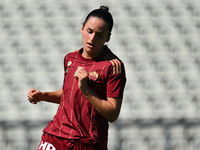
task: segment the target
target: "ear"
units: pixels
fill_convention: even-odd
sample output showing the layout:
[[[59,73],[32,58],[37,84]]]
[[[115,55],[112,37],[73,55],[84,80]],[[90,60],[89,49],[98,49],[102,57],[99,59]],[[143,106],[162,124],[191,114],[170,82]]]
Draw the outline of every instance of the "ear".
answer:
[[[110,32],[107,36],[106,42],[109,42],[110,40],[111,34]]]
[[[81,28],[81,34],[83,32],[84,26],[83,24]]]

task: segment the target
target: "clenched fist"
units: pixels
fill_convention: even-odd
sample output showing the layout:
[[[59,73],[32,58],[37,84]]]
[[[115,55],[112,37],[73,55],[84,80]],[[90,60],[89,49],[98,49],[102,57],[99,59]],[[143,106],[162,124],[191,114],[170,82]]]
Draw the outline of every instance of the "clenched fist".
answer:
[[[38,90],[31,88],[29,91],[27,96],[29,101],[31,102],[29,103],[36,104],[38,103],[36,102],[40,102],[43,98],[43,93]]]

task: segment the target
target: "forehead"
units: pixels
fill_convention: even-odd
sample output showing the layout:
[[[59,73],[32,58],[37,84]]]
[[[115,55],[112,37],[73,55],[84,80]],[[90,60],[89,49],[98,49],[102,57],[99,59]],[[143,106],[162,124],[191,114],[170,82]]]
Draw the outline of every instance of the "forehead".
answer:
[[[108,26],[106,22],[102,19],[97,17],[90,17],[86,23],[85,25],[87,28],[91,28],[90,29],[99,31],[104,32],[108,32]]]

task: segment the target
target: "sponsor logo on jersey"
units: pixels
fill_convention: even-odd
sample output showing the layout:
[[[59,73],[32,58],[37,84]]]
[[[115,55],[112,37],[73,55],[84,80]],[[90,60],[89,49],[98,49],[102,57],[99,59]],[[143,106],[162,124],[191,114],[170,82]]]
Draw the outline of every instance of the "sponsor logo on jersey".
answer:
[[[65,71],[67,74],[69,70],[69,67],[67,67]]]
[[[97,72],[95,71],[93,71],[89,73],[89,79],[94,80],[94,81],[97,80],[98,76],[99,76]]]
[[[67,64],[67,67],[71,66],[72,62],[70,60]]]
[[[67,69],[66,67],[65,73],[68,73],[69,69],[69,66],[73,65],[72,64],[72,62],[70,60],[67,64]]]

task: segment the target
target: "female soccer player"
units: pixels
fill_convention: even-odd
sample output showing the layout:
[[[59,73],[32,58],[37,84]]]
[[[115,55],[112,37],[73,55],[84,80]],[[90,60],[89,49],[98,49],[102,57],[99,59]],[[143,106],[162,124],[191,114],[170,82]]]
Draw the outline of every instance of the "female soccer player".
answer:
[[[47,126],[43,131],[42,139],[40,144],[38,150],[91,150],[107,150],[108,130],[108,122],[114,122],[118,117],[120,112],[125,84],[126,83],[125,70],[122,61],[115,55],[111,51],[104,43],[110,40],[111,33],[113,25],[113,20],[111,15],[108,11],[108,7],[102,6],[98,9],[96,9],[89,13],[85,20],[81,29],[83,48],[74,52],[69,53],[65,56],[64,63],[65,74],[64,79],[63,88],[57,91],[51,92],[41,92],[36,89],[30,89],[28,93],[28,100],[33,104],[42,101],[51,102],[60,104],[56,114],[53,120],[49,122]]]

